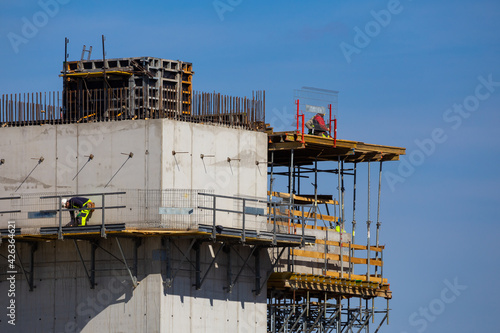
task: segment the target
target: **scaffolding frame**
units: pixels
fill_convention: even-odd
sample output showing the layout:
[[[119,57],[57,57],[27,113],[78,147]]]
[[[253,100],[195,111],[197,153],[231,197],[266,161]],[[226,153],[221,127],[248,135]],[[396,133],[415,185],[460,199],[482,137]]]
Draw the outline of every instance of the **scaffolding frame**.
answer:
[[[383,275],[383,247],[379,238],[381,226],[380,218],[382,166],[384,161],[398,160],[400,155],[405,153],[404,147],[397,151],[378,146],[376,150],[362,143],[307,135],[299,131],[299,114],[297,115],[297,132],[281,132],[275,133],[269,128],[269,195],[271,201],[276,191],[275,175],[281,175],[287,178],[287,191],[290,205],[294,205],[294,199],[305,195],[301,191],[301,180],[313,173],[314,181],[312,185],[315,193],[307,195],[313,202],[315,217],[319,214],[318,174],[322,173],[336,176],[338,201],[334,205],[337,229],[340,238],[339,275],[328,271],[329,258],[325,241],[325,252],[323,256],[325,270],[323,274],[311,275],[292,273],[277,275],[268,286],[268,332],[362,332],[379,332],[384,323],[389,324],[389,300],[393,297],[389,285]],[[356,217],[357,181],[359,163],[366,163],[368,172],[367,215],[366,226],[367,240],[366,245],[355,244]],[[345,176],[352,176],[353,193],[352,216],[352,231],[348,245],[347,269],[349,274],[344,274],[344,265],[342,252],[344,229],[347,225],[345,202]],[[371,168],[370,163],[379,162],[377,205],[376,231],[375,244],[371,244]],[[355,250],[366,251],[366,272],[364,276],[353,274]],[[337,168],[319,168],[318,162],[337,163]],[[356,290],[356,286],[368,286],[374,288],[363,291]],[[288,267],[293,268],[294,255],[288,257]],[[325,233],[328,240],[328,230],[334,226],[325,224]],[[386,301],[385,306],[374,306],[382,301]],[[313,228],[317,228],[319,222],[315,218]],[[346,168],[344,163],[351,163],[352,167]],[[286,171],[275,171],[280,167]],[[373,265],[380,260],[381,265]],[[335,275],[335,281],[330,280]],[[332,192],[336,191],[332,185]]]

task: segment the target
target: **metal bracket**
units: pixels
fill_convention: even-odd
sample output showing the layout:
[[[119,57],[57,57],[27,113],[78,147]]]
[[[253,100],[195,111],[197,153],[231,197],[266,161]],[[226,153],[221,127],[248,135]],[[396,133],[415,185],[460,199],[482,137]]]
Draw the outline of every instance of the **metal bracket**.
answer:
[[[199,241],[197,241],[194,246],[195,254],[195,283],[194,285],[198,291],[201,287],[201,257],[200,248],[201,246]]]
[[[231,292],[233,287],[237,281],[242,272],[244,268],[247,264],[249,259],[250,259],[257,247],[258,246],[253,246],[252,249],[250,253],[245,260],[233,281],[231,282],[227,288],[227,292]]]
[[[223,247],[223,251],[226,253],[227,259],[227,272],[226,276],[227,280],[227,287],[223,287],[223,289],[230,293],[232,292],[231,281],[232,281],[232,277],[231,262],[232,262],[231,257],[231,248],[230,246],[225,244]]]
[[[196,268],[191,261],[184,253],[175,243],[168,240],[167,244],[169,253],[167,253],[167,279],[164,282],[165,286],[167,287],[171,287],[173,281],[183,264],[186,260],[195,268]],[[183,258],[179,264],[179,265],[172,275],[171,272],[170,252],[170,244],[173,244],[183,256]],[[187,251],[188,255],[189,253],[197,241],[197,239],[193,239],[191,242]],[[168,276],[169,274],[171,274],[169,278]]]
[[[19,260],[21,269],[28,283],[29,287],[29,291],[33,291],[35,286],[34,285],[34,253],[37,249],[39,244],[35,243],[29,243],[30,245],[30,271],[26,271],[20,256],[16,247],[16,258]]]
[[[206,271],[198,286],[197,285],[197,290],[201,289],[201,287],[207,276],[209,272],[213,266],[221,250],[224,248],[225,244],[223,243],[222,243],[214,256],[214,257]]]
[[[165,257],[166,264],[166,277],[164,283],[166,286],[171,287],[172,277],[171,250],[171,239],[167,237],[168,238],[162,238],[161,243],[163,248],[164,246],[165,248],[166,259]]]
[[[86,266],[82,255],[76,240],[74,239],[73,238],[73,242],[77,251],[80,260],[82,264],[90,284],[90,288],[93,289],[95,288],[95,246],[96,245],[92,244],[91,257],[91,273],[89,273]]]
[[[274,271],[274,269],[276,266],[279,260],[284,252],[286,248],[284,246],[273,264],[268,272],[264,281],[256,290],[252,290],[257,294],[255,295],[260,295],[260,293],[262,289],[267,283],[267,282],[271,275]]]
[[[260,265],[260,248],[258,247],[256,247],[256,251],[253,253],[255,261],[255,286],[256,290],[258,289],[260,285],[261,277],[260,270],[261,272]]]

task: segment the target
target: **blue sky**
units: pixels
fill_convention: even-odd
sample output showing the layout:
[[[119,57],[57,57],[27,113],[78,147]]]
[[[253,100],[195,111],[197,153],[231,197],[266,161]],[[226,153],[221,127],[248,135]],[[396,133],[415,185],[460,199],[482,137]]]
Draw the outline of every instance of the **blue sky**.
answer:
[[[385,176],[382,183],[381,242],[387,245],[385,274],[389,277],[394,295],[390,325],[384,332],[491,332],[499,330],[493,314],[499,309],[500,286],[495,282],[500,270],[497,242],[500,235],[498,209],[500,205],[499,138],[500,76],[500,1],[409,1],[271,1],[230,0],[212,1],[60,1],[48,11],[36,1],[2,1],[0,5],[0,94],[8,93],[61,90],[62,82],[58,76],[64,57],[64,37],[68,37],[70,60],[79,60],[83,44],[94,46],[94,57],[101,57],[101,34],[106,36],[107,57],[152,56],[193,62],[194,89],[205,91],[215,91],[242,96],[263,88],[267,93],[267,115],[277,130],[290,129],[294,110],[293,89],[310,86],[339,91],[339,138],[406,147],[408,155],[403,159],[413,168],[413,172],[402,173],[397,162],[384,164],[384,173],[400,178],[391,184]],[[468,287],[448,303],[439,303],[446,281]],[[415,142],[429,142],[435,129],[441,133],[433,149],[424,149]],[[420,310],[434,305],[436,315],[425,319]],[[454,105],[466,105],[470,110],[463,116],[453,111]],[[377,165],[373,165],[372,200],[376,195]],[[346,57],[340,46],[347,44],[359,50]],[[358,210],[358,230],[366,219],[366,210]],[[373,16],[391,13],[381,24]],[[360,44],[357,30],[370,35]],[[36,31],[27,31],[26,24],[37,23]],[[366,207],[366,199],[360,195],[359,207]],[[325,179],[324,183],[336,183],[336,179]],[[218,12],[215,5],[226,6]],[[488,88],[483,82],[493,81]]]

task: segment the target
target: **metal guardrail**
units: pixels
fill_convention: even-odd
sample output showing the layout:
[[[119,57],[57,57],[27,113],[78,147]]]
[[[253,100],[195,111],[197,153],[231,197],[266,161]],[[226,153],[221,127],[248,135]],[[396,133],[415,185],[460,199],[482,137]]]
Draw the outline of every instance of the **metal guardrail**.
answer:
[[[301,238],[303,247],[305,244],[305,229],[306,221],[312,221],[315,219],[311,218],[305,217],[304,208],[311,205],[285,203],[287,204],[271,201],[258,199],[237,197],[207,193],[198,193],[198,195],[208,196],[213,198],[213,202],[212,207],[198,206],[198,209],[202,209],[211,210],[213,215],[212,220],[212,239],[216,239],[216,230],[217,228],[216,223],[217,219],[216,214],[218,212],[225,212],[229,213],[242,214],[242,228],[241,241],[245,243],[248,230],[246,228],[246,215],[263,216],[273,221],[273,245],[276,245],[277,235],[277,221],[279,218],[288,219],[290,225],[295,223],[295,219],[302,225],[302,233]],[[236,210],[221,208],[217,208],[218,198],[221,199],[237,200],[242,202],[242,210]],[[247,207],[246,202],[253,202],[265,204],[269,213],[261,214],[246,210]],[[280,207],[288,207],[288,212],[292,206],[294,207],[301,206],[302,216],[298,217],[291,215],[282,215],[278,213]]]
[[[15,197],[0,197],[0,200],[14,200],[21,199],[20,195]],[[10,210],[8,211],[0,211],[0,214],[15,213],[19,213],[22,211],[20,210]]]
[[[102,207],[95,207],[91,209],[98,210],[102,210],[102,222],[100,230],[101,230],[101,237],[106,238],[105,217],[105,209],[113,209],[126,208],[126,206],[115,206],[105,207],[105,195],[117,195],[126,194],[126,192],[109,192],[107,193],[95,193],[83,194],[61,195],[43,196],[39,199],[51,199],[58,198],[58,207],[57,212],[59,213],[59,217],[58,238],[63,240],[62,229],[62,211],[79,211],[83,209],[63,209],[61,200],[64,198],[79,196],[85,197],[90,196],[102,196]],[[43,212],[49,212],[47,211],[40,211]]]

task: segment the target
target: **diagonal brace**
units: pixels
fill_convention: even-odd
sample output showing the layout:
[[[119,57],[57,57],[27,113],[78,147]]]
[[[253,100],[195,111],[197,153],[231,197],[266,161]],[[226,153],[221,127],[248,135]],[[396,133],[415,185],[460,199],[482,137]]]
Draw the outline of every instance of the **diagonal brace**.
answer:
[[[122,257],[123,261],[131,279],[131,281],[133,285],[134,288],[136,288],[138,284],[137,282],[137,278],[133,275],[127,263],[122,247],[118,237],[115,238]]]
[[[370,312],[367,316],[365,320],[360,328],[357,332],[358,333],[360,333],[369,321],[372,315],[372,312]]]
[[[267,283],[267,282],[271,275],[274,271],[274,269],[276,266],[279,260],[284,252],[286,248],[284,246],[273,264],[267,274],[265,279],[261,285],[257,290],[255,290],[253,291],[257,294],[255,295],[260,295],[260,293],[262,289]]]
[[[214,257],[206,271],[198,286],[197,287],[198,290],[202,288],[201,287],[208,274],[213,266],[218,256],[225,244],[223,243],[222,243],[216,253]]]
[[[75,239],[73,239],[74,244],[76,249],[79,256],[79,258],[82,264],[88,279],[90,284],[90,288],[93,289],[94,289],[95,285],[94,280],[91,275],[87,269],[82,255],[78,245]]]
[[[248,255],[240,269],[234,279],[228,287],[228,291],[231,291],[236,282],[241,274],[245,266],[246,265],[247,265],[249,259],[250,259],[257,247],[258,246],[254,246],[251,251],[249,255]]]
[[[348,325],[347,327],[346,325],[342,331],[343,332],[349,332],[357,320],[358,316],[360,315],[361,311],[358,311],[355,316],[350,318],[350,320],[345,324]]]
[[[28,283],[29,287],[29,291],[33,291],[34,289],[34,253],[37,249],[37,245],[36,243],[32,243],[30,247],[30,270],[29,272],[25,269],[16,247],[16,258],[19,260],[21,269]]]
[[[175,277],[186,260],[195,268],[193,264],[180,248],[172,241],[173,242],[169,242],[169,244],[173,244],[178,250],[182,255],[183,257],[177,268],[173,273],[170,278],[166,278],[168,279],[163,283],[168,287],[170,287]],[[188,248],[187,252],[189,255],[189,253],[195,244],[197,240],[193,239]],[[168,268],[168,273],[170,273],[171,269],[170,264]],[[169,258],[166,259],[169,260]]]
[[[336,312],[331,318],[325,326],[326,327],[330,327],[334,322],[337,317],[339,317],[339,321],[340,320],[341,312],[341,308],[339,308]]]
[[[387,318],[388,316],[387,312],[381,321],[379,325],[374,333],[377,333],[380,329]]]
[[[322,318],[325,312],[325,308],[324,307],[316,317],[316,319],[309,329],[305,332],[307,333],[311,333],[313,332],[315,328],[321,328],[318,325],[319,320]]]
[[[299,323],[300,319],[302,318],[304,314],[308,312],[307,307],[308,306],[305,306],[299,317],[298,317],[290,330],[290,332],[293,332],[295,328]]]

